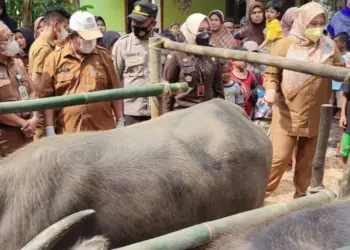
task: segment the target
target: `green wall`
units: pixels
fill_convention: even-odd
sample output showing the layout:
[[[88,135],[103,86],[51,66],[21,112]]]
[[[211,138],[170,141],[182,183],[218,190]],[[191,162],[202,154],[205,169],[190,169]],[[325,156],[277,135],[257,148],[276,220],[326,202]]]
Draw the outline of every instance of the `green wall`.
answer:
[[[164,19],[163,23],[164,25],[164,29],[170,28],[171,23],[176,22],[178,22],[183,23],[190,14],[197,13],[201,13],[207,15],[214,9],[218,9],[224,12],[225,14],[226,4],[226,0],[194,0],[191,9],[188,11],[190,12],[182,13],[176,8],[178,7],[174,5],[172,0],[164,0],[164,16],[163,14]]]
[[[80,6],[86,5],[88,4],[94,6],[94,10],[89,10],[92,14],[103,17],[105,21],[107,26],[107,30],[113,30],[121,32],[124,32],[125,28],[125,21],[124,17],[125,15],[124,8],[125,8],[124,4],[124,0],[80,0]]]

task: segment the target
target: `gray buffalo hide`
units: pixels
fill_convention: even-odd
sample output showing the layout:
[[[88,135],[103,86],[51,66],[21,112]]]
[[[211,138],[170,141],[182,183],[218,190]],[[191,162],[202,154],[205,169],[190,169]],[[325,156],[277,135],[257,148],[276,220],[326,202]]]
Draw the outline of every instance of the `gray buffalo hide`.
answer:
[[[62,249],[76,242],[79,237],[90,237],[96,235],[105,235],[110,241],[110,247],[117,247],[156,237],[168,233],[206,221],[213,220],[262,206],[271,163],[272,151],[271,143],[263,131],[244,116],[241,108],[223,100],[213,100],[182,111],[173,112],[148,122],[112,131],[69,134],[39,140],[1,160],[0,165],[0,249],[18,250],[43,230],[57,221],[80,210],[91,209],[96,210],[96,216],[86,225],[76,228],[75,233],[69,233],[56,248]]]

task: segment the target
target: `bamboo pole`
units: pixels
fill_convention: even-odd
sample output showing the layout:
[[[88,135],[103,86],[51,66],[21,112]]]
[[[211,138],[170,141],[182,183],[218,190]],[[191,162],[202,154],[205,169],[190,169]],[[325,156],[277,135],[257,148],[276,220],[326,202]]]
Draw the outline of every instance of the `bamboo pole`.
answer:
[[[208,47],[179,43],[164,39],[163,38],[162,47],[166,49],[178,51],[186,53],[209,56],[214,57],[232,60],[237,60],[244,61],[252,63],[257,63],[261,64],[294,71],[305,73],[322,77],[330,78],[338,81],[343,82],[349,83],[350,79],[350,70],[342,67],[337,67],[328,65],[312,63],[305,61],[298,60],[294,59],[287,59],[284,57],[274,56],[251,52],[240,51],[236,50]]]
[[[323,183],[324,173],[324,168],[327,149],[329,138],[331,126],[333,111],[333,106],[328,104],[321,106],[321,112],[319,130],[318,140],[315,155],[313,159],[312,166],[312,178],[311,185],[308,191],[311,193],[316,193],[323,189],[324,189]]]
[[[150,80],[150,84],[156,84],[160,82],[161,82],[162,67],[161,60],[161,43],[162,39],[158,37],[151,37],[149,43],[149,64]],[[149,100],[151,108],[151,117],[152,119],[160,116],[162,108],[161,106],[162,102],[162,98],[160,97],[150,97]]]
[[[56,242],[58,240],[64,236],[73,227],[77,224],[89,218],[96,213],[95,211],[90,209],[91,210],[84,210],[71,215],[57,222],[49,227],[43,231],[25,246],[20,250],[38,250],[51,249]]]
[[[84,93],[70,95],[36,99],[23,101],[3,102],[0,103],[0,114],[30,112],[40,110],[61,108],[65,107],[105,101],[119,100],[124,99],[140,97],[158,96],[165,94],[169,91],[173,93],[187,91],[188,87],[188,83],[177,83],[173,84],[157,84],[132,88],[122,88]]]
[[[346,167],[343,171],[343,175],[340,186],[338,197],[338,199],[343,199],[348,196],[350,195],[350,161],[348,160]]]
[[[116,250],[136,250],[140,249],[145,250],[183,250],[192,248],[209,242],[212,240],[232,231],[232,229],[236,228],[240,230],[248,230],[254,227],[262,225],[285,214],[305,209],[313,208],[328,204],[335,200],[336,194],[330,190],[326,190],[316,194],[291,201],[283,203],[275,204],[254,210],[238,214],[217,220],[197,225],[159,237],[131,245],[115,249]]]

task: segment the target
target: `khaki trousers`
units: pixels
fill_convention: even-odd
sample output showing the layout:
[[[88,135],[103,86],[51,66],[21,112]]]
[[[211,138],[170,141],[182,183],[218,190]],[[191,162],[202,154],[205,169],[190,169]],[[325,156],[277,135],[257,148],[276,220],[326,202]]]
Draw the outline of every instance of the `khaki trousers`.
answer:
[[[297,198],[306,195],[307,188],[308,188],[311,182],[312,172],[312,163],[316,148],[317,142],[317,137],[310,138],[304,137],[297,137],[273,133],[271,136],[273,148],[273,155],[271,171],[269,180],[266,192],[265,197],[266,198],[277,188],[288,166],[291,161],[295,147],[297,146],[295,170],[294,175],[294,182],[295,190],[294,198]]]

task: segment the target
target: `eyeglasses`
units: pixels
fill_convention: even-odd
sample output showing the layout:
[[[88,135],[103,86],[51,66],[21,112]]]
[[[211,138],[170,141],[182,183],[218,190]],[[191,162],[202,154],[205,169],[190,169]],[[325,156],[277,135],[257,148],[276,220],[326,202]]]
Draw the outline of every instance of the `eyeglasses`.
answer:
[[[4,39],[0,40],[0,42],[12,42],[14,39],[15,35],[12,33],[10,34],[7,35],[7,37],[6,35]]]

